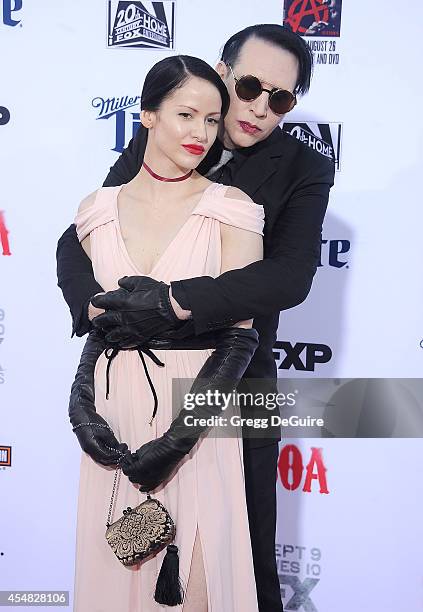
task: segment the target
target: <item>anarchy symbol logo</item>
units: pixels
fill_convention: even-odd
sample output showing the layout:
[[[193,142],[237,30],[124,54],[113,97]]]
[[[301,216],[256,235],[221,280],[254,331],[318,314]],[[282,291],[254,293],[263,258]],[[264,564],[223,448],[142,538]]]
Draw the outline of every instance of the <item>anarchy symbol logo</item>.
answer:
[[[294,0],[290,6],[286,20],[294,32],[301,34],[305,34],[309,29],[312,24],[324,23],[328,25],[329,15],[329,9],[326,0]]]

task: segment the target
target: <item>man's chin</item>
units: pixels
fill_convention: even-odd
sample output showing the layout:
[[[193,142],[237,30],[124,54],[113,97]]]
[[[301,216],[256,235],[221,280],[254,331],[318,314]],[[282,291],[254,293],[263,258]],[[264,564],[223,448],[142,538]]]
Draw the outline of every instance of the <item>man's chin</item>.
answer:
[[[245,132],[240,128],[235,130],[233,134],[230,134],[230,138],[234,148],[241,148],[250,147],[267,137],[265,133],[264,135],[261,131],[254,134],[249,134]]]

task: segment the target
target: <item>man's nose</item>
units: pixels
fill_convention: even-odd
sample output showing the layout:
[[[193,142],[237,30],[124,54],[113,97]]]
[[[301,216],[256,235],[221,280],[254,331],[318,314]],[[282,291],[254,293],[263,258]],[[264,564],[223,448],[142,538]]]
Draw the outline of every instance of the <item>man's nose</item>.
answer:
[[[264,119],[267,115],[269,106],[268,104],[269,98],[269,93],[264,91],[263,91],[257,99],[251,102],[251,108],[256,116]]]

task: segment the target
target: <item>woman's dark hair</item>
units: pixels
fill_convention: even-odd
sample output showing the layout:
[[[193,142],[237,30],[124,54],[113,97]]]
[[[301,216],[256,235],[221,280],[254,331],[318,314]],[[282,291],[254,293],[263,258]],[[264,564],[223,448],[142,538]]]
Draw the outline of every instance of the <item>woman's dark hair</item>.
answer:
[[[299,68],[297,81],[294,94],[305,94],[309,90],[311,77],[313,66],[313,56],[309,47],[300,36],[283,26],[275,24],[259,24],[250,26],[235,34],[225,43],[221,56],[221,61],[234,67],[244,43],[252,37],[265,41],[288,51],[294,55],[298,60]]]
[[[219,91],[222,101],[221,113],[224,117],[229,107],[229,95],[226,87],[218,73],[208,64],[204,61],[195,57],[184,55],[177,55],[168,57],[156,63],[147,74],[144,83],[141,95],[141,110],[157,111],[162,103],[173,91],[182,86],[192,76],[199,77],[213,84]]]

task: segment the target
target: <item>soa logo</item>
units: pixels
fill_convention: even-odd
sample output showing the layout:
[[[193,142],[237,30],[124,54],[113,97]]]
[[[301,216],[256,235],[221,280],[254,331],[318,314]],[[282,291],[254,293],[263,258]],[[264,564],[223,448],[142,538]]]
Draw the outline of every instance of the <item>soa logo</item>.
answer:
[[[3,0],[2,3],[3,8],[2,21],[4,25],[14,27],[21,23],[21,19],[16,19],[17,15],[16,15],[22,8],[22,0]]]
[[[6,226],[4,212],[0,210],[0,246],[2,250],[2,255],[9,256],[11,255],[8,237],[9,232]],[[0,312],[1,314],[1,309]]]

